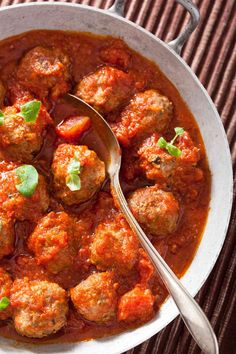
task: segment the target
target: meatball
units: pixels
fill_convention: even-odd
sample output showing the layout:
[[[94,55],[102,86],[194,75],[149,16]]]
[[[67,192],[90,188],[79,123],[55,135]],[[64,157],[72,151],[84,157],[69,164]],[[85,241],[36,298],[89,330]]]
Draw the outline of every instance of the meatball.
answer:
[[[6,218],[20,220],[20,221],[27,220],[34,222],[38,220],[47,209],[49,205],[49,198],[46,183],[43,176],[39,175],[38,184],[32,196],[28,197],[23,196],[16,188],[16,186],[19,182],[15,172],[15,168],[19,167],[20,165],[4,162],[0,162],[0,214],[4,214]]]
[[[113,320],[116,318],[117,304],[117,296],[114,282],[112,273],[108,272],[102,273],[95,273],[91,275],[70,291],[72,301],[78,312],[87,320],[102,323],[108,322]]]
[[[76,95],[91,105],[97,110],[102,113],[109,113],[117,108],[126,101],[128,97],[132,94],[133,88],[133,81],[129,74],[109,66],[105,66],[94,73],[84,78],[77,86],[76,91]]]
[[[9,274],[2,268],[0,268],[0,302],[3,297],[11,298],[10,297],[10,293],[12,285],[12,280]],[[4,310],[0,310],[0,320],[4,320],[10,317],[11,315],[11,307],[9,304],[8,307]]]
[[[131,194],[128,199],[128,203],[131,210],[137,220],[146,232],[150,233],[155,236],[160,235],[164,236],[165,235],[175,231],[177,225],[179,214],[179,204],[171,192],[167,192],[160,189],[156,186],[147,187],[138,189]]]
[[[123,321],[129,323],[142,323],[146,322],[152,318],[154,314],[154,307],[153,309],[155,299],[152,293],[149,289],[142,288],[140,285],[136,285],[135,288],[123,295],[120,299],[118,306],[118,320]]]
[[[74,258],[77,252],[75,223],[74,219],[64,212],[57,213],[51,212],[40,220],[38,224],[28,240],[28,248],[35,254],[38,264],[44,265],[51,273],[57,273],[66,268],[72,266]]]
[[[106,64],[116,66],[122,69],[123,70],[127,70],[130,66],[132,61],[132,57],[129,49],[124,43],[124,42],[119,39],[117,39],[112,42],[112,44],[107,47],[102,49],[100,52],[100,57]]]
[[[124,275],[132,269],[136,263],[138,258],[138,252],[139,244],[138,240],[122,216],[120,215],[113,219],[103,223],[99,224],[95,231],[95,235],[91,247],[91,262],[97,266],[97,268],[102,270],[113,269],[117,272]]]
[[[42,99],[50,94],[52,99],[57,99],[59,95],[69,91],[70,87],[69,81],[70,79],[70,62],[68,56],[61,51],[60,49],[56,48],[51,49],[38,46],[29,51],[23,58],[21,61],[17,71],[17,78],[19,82],[37,96]]]
[[[116,135],[121,144],[128,147],[131,143],[132,139],[142,138],[154,132],[163,132],[167,127],[172,117],[173,113],[173,105],[171,101],[165,96],[161,95],[158,91],[154,90],[148,90],[141,93],[136,94],[132,100],[131,100],[129,105],[125,108],[121,114],[121,121],[115,125],[113,128]]]
[[[36,280],[30,281],[27,277],[22,279],[18,279],[14,281],[11,293],[11,304],[13,308],[13,318],[15,329],[20,335],[35,338],[41,338],[56,332],[66,324],[66,317],[68,310],[66,291],[57,284],[46,281],[40,281]]]
[[[12,253],[14,249],[14,226],[12,220],[7,218],[6,217],[4,214],[0,214],[0,259],[3,257],[8,255]]]
[[[52,122],[50,117],[44,107],[41,107],[36,122],[26,122],[24,118],[20,115],[18,109],[12,106],[13,107],[7,107],[3,110],[4,114],[4,121],[2,125],[0,125],[0,148],[3,149],[5,156],[14,161],[29,162],[33,159],[35,154],[39,151],[42,145],[43,141],[43,132],[48,124]]]
[[[54,188],[56,196],[68,205],[77,204],[81,203],[91,198],[101,186],[105,179],[105,164],[100,160],[95,152],[91,150],[89,150],[87,146],[76,146],[68,144],[60,144],[54,155],[52,166],[52,170],[54,177]],[[68,170],[70,166],[74,161],[78,161],[80,165],[79,171],[80,185],[77,190],[71,190],[67,184],[69,176]]]
[[[0,109],[3,105],[5,97],[5,93],[6,91],[4,86],[1,80],[0,81]]]
[[[152,180],[156,180],[160,178],[168,178],[175,177],[183,168],[186,172],[190,168],[195,167],[200,158],[200,154],[199,149],[195,147],[188,132],[186,132],[181,136],[179,137],[176,146],[182,151],[180,157],[175,157],[171,155],[165,150],[158,146],[158,141],[160,136],[158,134],[154,134],[145,140],[140,147],[138,151],[139,160],[141,169],[143,170],[147,178]]]

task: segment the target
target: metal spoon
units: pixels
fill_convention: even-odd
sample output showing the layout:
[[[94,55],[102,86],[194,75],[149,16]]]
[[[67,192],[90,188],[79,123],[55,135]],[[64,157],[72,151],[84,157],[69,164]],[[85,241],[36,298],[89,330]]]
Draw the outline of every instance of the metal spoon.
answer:
[[[135,219],[130,210],[121,188],[119,180],[119,173],[121,165],[121,150],[118,142],[113,132],[108,124],[98,112],[82,100],[75,96],[68,94],[64,97],[67,103],[79,109],[79,112],[90,117],[93,124],[93,128],[96,132],[104,145],[104,149],[99,149],[100,156],[106,165],[106,169],[110,179],[112,189],[120,208],[131,228],[137,235],[141,244],[149,256],[156,270],[159,274],[179,310],[181,316],[191,334],[204,353],[209,354],[218,354],[219,352],[217,340],[210,323],[202,310],[193,298],[184,287],[176,276],[149,240]]]

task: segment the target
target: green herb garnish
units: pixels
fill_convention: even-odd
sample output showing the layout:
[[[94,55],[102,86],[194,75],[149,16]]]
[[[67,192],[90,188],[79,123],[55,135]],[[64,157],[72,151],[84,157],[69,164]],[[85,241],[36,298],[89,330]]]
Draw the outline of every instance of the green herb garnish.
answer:
[[[7,297],[2,297],[2,299],[0,301],[0,311],[3,311],[4,310],[9,306],[10,302],[9,298]]]
[[[23,118],[24,118],[25,121],[29,123],[35,123],[37,119],[41,106],[41,102],[39,101],[34,100],[30,101],[21,106],[20,113],[16,114],[11,114],[7,116],[13,118],[16,116],[19,116]],[[4,121],[5,117],[4,113],[0,110],[0,126],[4,124]]]
[[[35,123],[37,119],[41,106],[41,102],[40,101],[32,100],[34,101],[30,101],[21,106],[20,114],[25,120],[27,122]]]
[[[15,171],[15,172],[21,183],[17,184],[16,183],[16,188],[23,196],[27,197],[31,197],[33,194],[38,184],[38,173],[36,169],[31,165],[25,165],[18,167]]]
[[[157,144],[158,144],[158,146],[162,148],[167,150],[169,154],[175,157],[180,157],[182,153],[182,152],[179,148],[174,145],[174,143],[178,136],[180,136],[184,134],[184,129],[180,127],[175,127],[177,128],[174,128],[176,134],[173,139],[169,142],[168,142],[162,137],[160,137]]]
[[[0,110],[0,126],[3,125],[5,116],[3,112]]]
[[[67,171],[68,174],[66,180],[66,184],[71,191],[76,191],[81,189],[81,181],[79,176],[81,171],[81,165],[77,155],[75,155],[75,157],[71,159],[70,163],[68,164]]]

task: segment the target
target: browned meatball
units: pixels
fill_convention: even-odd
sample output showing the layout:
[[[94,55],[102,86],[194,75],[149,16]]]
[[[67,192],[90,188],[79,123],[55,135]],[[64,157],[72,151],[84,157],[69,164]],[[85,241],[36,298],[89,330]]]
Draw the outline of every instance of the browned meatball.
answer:
[[[74,219],[64,212],[57,213],[51,212],[40,220],[38,224],[28,240],[28,248],[35,254],[38,264],[44,265],[51,273],[57,273],[66,268],[71,267],[77,250],[76,229]]]
[[[4,114],[4,121],[2,125],[0,125],[0,148],[3,149],[5,156],[9,158],[13,161],[17,161],[28,162],[32,161],[33,157],[40,149],[42,145],[43,141],[43,132],[48,124],[52,123],[51,119],[44,107],[41,107],[37,118],[35,122],[26,122],[24,118],[20,115],[18,110],[14,107],[7,107],[3,110]]]
[[[17,78],[19,82],[37,96],[43,98],[50,94],[51,98],[56,99],[60,95],[68,91],[70,88],[69,79],[70,81],[70,62],[68,56],[61,51],[61,49],[55,48],[51,49],[42,47],[36,47],[29,51],[22,59],[17,72]]]
[[[112,67],[107,66],[100,69],[94,73],[84,78],[78,85],[76,89],[76,95],[91,105],[97,110],[102,113],[108,113],[114,110],[124,103],[127,99],[132,93],[133,89],[133,81],[129,75],[124,72],[119,70]]]
[[[123,70],[127,70],[130,66],[132,61],[132,57],[131,53],[129,49],[122,40],[118,39],[116,39],[112,41],[112,43],[107,47],[103,48],[100,52],[100,57],[106,64],[115,66],[120,68]]]
[[[57,149],[54,155],[52,166],[52,170],[54,177],[54,189],[57,197],[63,201],[66,205],[78,204],[90,199],[97,191],[101,186],[105,178],[105,164],[100,160],[95,152],[91,150],[89,150],[87,146],[76,146],[68,144],[61,144]],[[68,180],[70,177],[69,170],[74,161],[79,163],[80,166],[79,171],[80,186],[76,190],[72,190],[68,185]]]
[[[112,273],[108,272],[102,273],[95,273],[91,275],[70,291],[72,301],[78,312],[87,320],[101,323],[108,322],[115,319],[116,315],[117,305],[117,296],[114,282]]]
[[[146,231],[154,235],[166,235],[176,230],[179,214],[179,206],[178,202],[175,198],[171,192],[167,192],[162,190],[155,186],[150,186],[152,187],[147,187],[138,189],[131,194],[128,199],[128,203],[131,210],[137,220],[144,229]]]
[[[106,270],[109,269],[113,269],[121,274],[125,274],[133,268],[137,260],[138,256],[138,251],[139,243],[136,237],[122,216],[120,215],[115,218],[106,222],[99,224],[95,231],[95,234],[93,242],[91,246],[91,261],[96,265],[98,269]]]
[[[121,144],[128,147],[133,139],[141,138],[150,134],[154,132],[163,132],[167,127],[172,117],[173,113],[173,105],[171,101],[165,96],[161,95],[158,91],[154,90],[148,90],[144,92],[136,94],[129,104],[124,110],[121,114],[121,122],[114,126],[114,130]]]
[[[14,228],[13,221],[5,216],[4,214],[0,214],[0,259],[3,257],[8,255],[12,253],[14,249]]]
[[[160,135],[155,133],[143,141],[137,152],[139,159],[135,161],[138,166],[135,171],[136,175],[143,172],[147,178],[154,181],[167,183],[174,191],[180,195],[182,199],[188,203],[196,199],[199,195],[202,186],[204,173],[201,168],[199,168],[197,164],[201,157],[199,148],[195,146],[188,132],[184,132],[184,134],[178,138],[175,144],[181,151],[181,155],[177,157],[170,155],[166,150],[159,147],[158,142]]]
[[[21,220],[37,221],[40,216],[47,210],[49,203],[49,198],[46,183],[43,176],[39,175],[38,184],[32,196],[28,197],[23,196],[16,188],[16,186],[19,182],[18,178],[15,172],[15,169],[20,166],[18,164],[8,163],[4,161],[0,163],[0,214],[4,214],[6,218],[11,219]]]
[[[0,268],[0,302],[2,298],[7,297],[9,300],[10,298],[10,293],[12,285],[12,280],[9,274],[2,268]],[[0,320],[4,320],[10,317],[11,315],[11,305],[9,304],[7,308],[3,310],[0,310]]]
[[[153,309],[155,299],[152,293],[149,289],[142,288],[140,285],[136,285],[136,287],[122,296],[119,302],[118,307],[118,320],[123,321],[129,323],[141,323],[146,322],[152,318],[154,314],[154,307]]]
[[[57,284],[46,281],[36,281],[38,280],[31,281],[27,278],[22,279],[18,279],[14,281],[11,293],[11,304],[13,308],[13,317],[15,329],[20,335],[35,338],[41,338],[56,332],[66,324],[66,317],[68,310],[66,291]]]
[[[168,178],[168,182],[173,176],[173,183],[177,175],[183,170],[186,172],[193,167],[195,167],[200,158],[200,153],[198,148],[194,146],[193,142],[188,132],[186,132],[181,136],[179,137],[177,142],[175,145],[180,149],[182,153],[179,157],[175,157],[169,154],[166,150],[159,147],[158,142],[160,136],[158,134],[154,134],[143,141],[143,142],[138,151],[140,166],[145,173],[148,179],[154,180],[158,180],[160,178]]]
[[[0,81],[0,109],[3,105],[5,97],[5,93],[6,91],[4,86],[1,80]]]

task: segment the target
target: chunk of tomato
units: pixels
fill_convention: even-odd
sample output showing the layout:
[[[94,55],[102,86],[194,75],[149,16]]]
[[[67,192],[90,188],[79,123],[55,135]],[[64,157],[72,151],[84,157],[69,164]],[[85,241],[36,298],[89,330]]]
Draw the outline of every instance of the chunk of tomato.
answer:
[[[91,127],[91,120],[89,117],[85,116],[75,116],[67,119],[61,123],[56,127],[56,131],[57,135],[67,141],[76,140],[81,137],[81,135]]]

